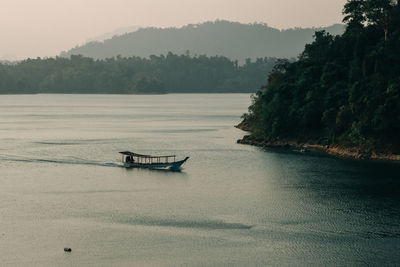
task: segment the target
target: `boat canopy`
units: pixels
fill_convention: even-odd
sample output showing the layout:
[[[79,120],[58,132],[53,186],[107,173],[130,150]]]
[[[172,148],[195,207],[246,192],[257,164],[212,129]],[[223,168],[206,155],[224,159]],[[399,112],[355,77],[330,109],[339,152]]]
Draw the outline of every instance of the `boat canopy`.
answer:
[[[135,153],[128,151],[121,151],[123,152],[118,152],[123,155],[136,157],[145,158],[163,158],[176,157],[176,155],[157,156],[147,155]]]

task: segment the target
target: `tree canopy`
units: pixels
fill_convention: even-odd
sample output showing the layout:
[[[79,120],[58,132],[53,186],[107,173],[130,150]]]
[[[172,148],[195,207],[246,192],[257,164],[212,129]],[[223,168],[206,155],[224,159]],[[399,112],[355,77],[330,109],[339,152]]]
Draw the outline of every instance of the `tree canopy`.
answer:
[[[15,64],[6,63],[0,64],[0,93],[7,94],[30,93],[107,93],[128,94],[177,93],[219,93],[257,92],[265,79],[266,75],[273,67],[276,59],[272,58],[260,58],[254,61],[248,60],[244,65],[240,65],[236,62],[220,56],[209,57],[203,56],[178,55],[169,53],[161,56],[152,55],[148,58],[132,57],[127,58],[115,57],[102,60],[96,60],[78,55],[67,58],[46,58],[28,59]]]
[[[382,0],[349,0],[344,7],[345,21],[348,25],[345,33],[340,36],[334,36],[323,31],[316,32],[314,42],[306,45],[303,52],[296,62],[291,63],[280,60],[269,76],[267,85],[253,97],[253,103],[249,108],[249,113],[244,115],[245,120],[253,126],[252,138],[271,140],[281,139],[304,140],[314,140],[321,144],[335,144],[358,147],[372,151],[389,150],[395,153],[400,153],[400,7],[398,1]]]

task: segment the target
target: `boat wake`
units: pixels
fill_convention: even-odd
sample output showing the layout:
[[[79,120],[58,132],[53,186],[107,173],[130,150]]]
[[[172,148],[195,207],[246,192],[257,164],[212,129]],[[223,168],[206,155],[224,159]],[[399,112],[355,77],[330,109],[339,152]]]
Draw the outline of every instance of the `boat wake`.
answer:
[[[80,165],[90,165],[106,167],[118,167],[123,168],[124,166],[123,164],[115,162],[106,162],[94,161],[90,161],[86,159],[82,159],[74,157],[72,157],[68,159],[54,159],[36,158],[32,158],[21,156],[4,155],[0,155],[0,160],[4,161],[15,162],[37,163],[48,163],[59,164]]]
[[[215,230],[224,230],[222,229],[231,230],[248,230],[253,228],[253,225],[248,225],[240,223],[228,222],[221,220],[185,220],[165,219],[161,219],[145,217],[139,218],[114,218],[118,223],[125,224],[146,226],[161,227],[189,228],[193,228]]]

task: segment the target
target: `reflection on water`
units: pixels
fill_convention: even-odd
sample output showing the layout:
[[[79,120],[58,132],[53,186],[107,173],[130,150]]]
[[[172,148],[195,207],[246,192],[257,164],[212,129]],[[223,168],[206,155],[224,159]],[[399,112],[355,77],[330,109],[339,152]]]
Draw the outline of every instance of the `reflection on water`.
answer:
[[[250,102],[249,95],[198,95],[127,96],[105,95],[39,95],[3,96],[0,100],[0,213],[0,253],[3,265],[26,265],[53,266],[65,265],[124,266],[168,266],[189,265],[198,266],[335,265],[340,266],[373,265],[398,265],[400,261],[400,181],[398,164],[345,160],[308,153],[298,153],[285,150],[267,150],[234,143],[245,133],[234,128]],[[191,156],[181,172],[123,169],[118,151],[128,150],[148,154],[175,154],[180,158]],[[72,254],[64,254],[63,247],[72,247]]]

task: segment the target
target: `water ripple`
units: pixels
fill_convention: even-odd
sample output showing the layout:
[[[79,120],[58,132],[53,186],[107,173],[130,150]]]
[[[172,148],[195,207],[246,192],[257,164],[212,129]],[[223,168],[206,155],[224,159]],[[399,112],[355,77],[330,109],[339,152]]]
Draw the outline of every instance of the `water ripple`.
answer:
[[[38,163],[49,163],[62,164],[83,165],[90,165],[108,167],[124,167],[121,163],[111,162],[106,162],[90,161],[83,159],[72,160],[62,159],[54,159],[34,158],[30,158],[26,157],[18,156],[0,155],[0,159],[4,161],[17,162]]]

